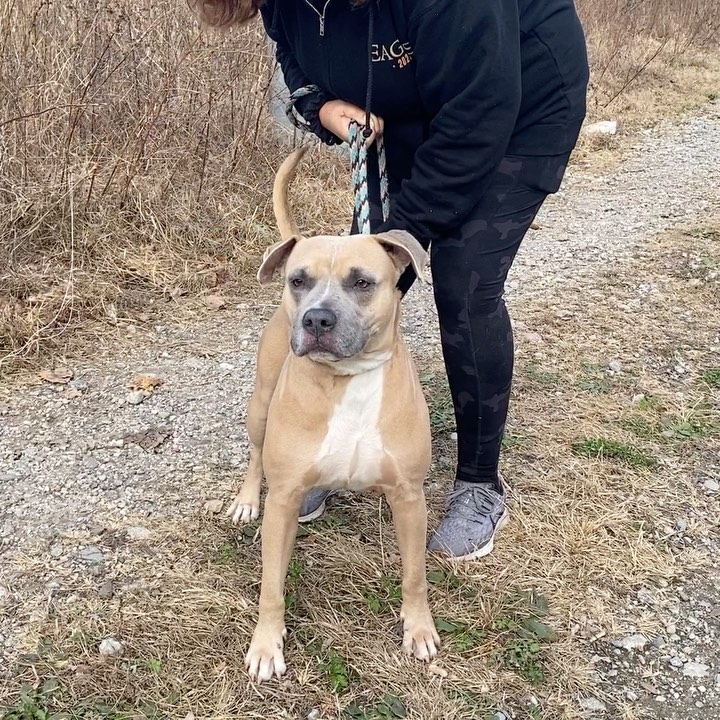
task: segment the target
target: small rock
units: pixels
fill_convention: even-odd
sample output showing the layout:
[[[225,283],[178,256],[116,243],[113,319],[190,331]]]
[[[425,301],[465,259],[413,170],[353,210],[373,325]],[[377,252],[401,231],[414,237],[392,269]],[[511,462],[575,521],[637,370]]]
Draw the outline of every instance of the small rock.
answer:
[[[704,488],[711,492],[716,492],[720,491],[720,485],[716,480],[708,479],[703,484]]]
[[[0,416],[6,415],[8,414],[10,409],[8,404],[0,404]]]
[[[688,529],[688,525],[687,521],[681,519],[676,521],[675,525],[676,529],[680,532],[684,532]]]
[[[82,378],[75,378],[68,383],[68,385],[71,389],[76,390],[80,392],[83,392],[87,390],[89,386],[87,381]]]
[[[684,664],[683,660],[679,657],[678,656],[674,656],[669,661],[671,666],[678,668],[682,667]]]
[[[225,362],[221,362],[219,365],[219,369],[227,371],[231,371],[235,369],[234,367],[235,366],[230,363]]]
[[[146,528],[141,526],[134,526],[127,529],[127,534],[129,539],[133,541],[147,540],[152,536],[152,532]]]
[[[429,665],[428,669],[430,674],[433,675],[438,676],[445,679],[448,675],[448,671],[441,667],[433,663]]]
[[[613,645],[618,648],[628,650],[643,650],[648,645],[649,641],[645,635],[639,634],[633,634],[612,642]]]
[[[99,597],[103,599],[111,599],[114,595],[114,586],[112,581],[108,580],[101,585],[98,591]]]
[[[457,442],[458,436],[457,432],[454,432],[450,434],[450,439]]]
[[[307,720],[318,720],[321,716],[321,711],[317,708],[313,708],[307,715]]]
[[[591,135],[616,135],[618,131],[618,122],[615,120],[607,120],[590,124],[585,127],[585,133]]]
[[[638,694],[633,691],[628,689],[625,694],[627,699],[631,702],[636,702],[639,698]]]
[[[660,649],[664,647],[667,644],[665,639],[661,636],[658,635],[653,639],[652,644],[655,648]]]
[[[50,553],[51,557],[55,558],[59,558],[63,553],[63,547],[60,545],[53,545],[50,549]]]
[[[99,646],[99,655],[111,657],[121,655],[123,651],[123,644],[111,637],[102,640]]]
[[[702,663],[692,662],[687,662],[683,668],[683,675],[694,678],[702,678],[708,676],[709,666]]]
[[[501,711],[497,711],[494,716],[493,720],[507,720],[507,715]]]
[[[141,390],[136,390],[128,393],[126,397],[126,402],[131,405],[139,405],[145,400],[146,396],[145,392]]]
[[[622,372],[622,365],[620,361],[615,359],[608,362],[608,368],[613,372],[618,373]]]
[[[204,509],[207,514],[215,515],[220,513],[223,507],[223,501],[218,499],[213,500],[208,500],[205,504]]]
[[[79,560],[88,565],[98,565],[104,561],[104,556],[101,549],[97,546],[88,546],[81,551],[79,555]]]
[[[586,698],[582,698],[579,703],[581,708],[584,710],[596,712],[605,712],[607,708],[604,702],[594,697],[590,697]]]
[[[641,393],[633,396],[631,402],[634,405],[638,405],[645,399],[645,395]]]

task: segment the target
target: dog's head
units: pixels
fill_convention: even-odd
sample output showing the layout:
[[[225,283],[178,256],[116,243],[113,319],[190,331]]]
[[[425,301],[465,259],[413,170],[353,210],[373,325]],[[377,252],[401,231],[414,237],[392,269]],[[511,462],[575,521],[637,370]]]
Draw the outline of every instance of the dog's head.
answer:
[[[400,294],[396,287],[400,274],[411,264],[419,279],[423,280],[427,254],[414,237],[404,231],[391,231],[375,235],[292,237],[277,243],[267,250],[258,273],[258,279],[264,284],[270,282],[277,271],[282,271],[285,283],[283,301],[292,323],[291,349],[298,356],[308,356],[311,360],[330,364],[371,353],[389,350],[395,337]]]

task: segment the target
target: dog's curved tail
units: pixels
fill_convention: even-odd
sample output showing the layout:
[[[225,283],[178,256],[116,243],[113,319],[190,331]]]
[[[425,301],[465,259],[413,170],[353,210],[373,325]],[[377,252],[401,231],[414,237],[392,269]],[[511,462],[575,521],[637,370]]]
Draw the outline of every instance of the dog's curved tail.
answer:
[[[294,150],[284,161],[278,170],[273,185],[273,208],[281,239],[284,240],[294,235],[300,235],[299,229],[291,211],[288,196],[288,188],[294,177],[298,166],[310,146],[305,145]]]

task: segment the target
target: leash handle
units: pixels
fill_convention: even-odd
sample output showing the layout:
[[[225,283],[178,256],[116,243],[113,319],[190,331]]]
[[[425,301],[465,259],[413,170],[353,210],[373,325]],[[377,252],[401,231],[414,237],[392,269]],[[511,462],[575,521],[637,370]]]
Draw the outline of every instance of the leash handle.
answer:
[[[371,234],[370,217],[370,208],[368,182],[368,149],[365,132],[370,126],[361,127],[359,123],[352,121],[348,129],[348,143],[350,148],[351,174],[354,197],[354,206],[360,234]],[[382,136],[376,136],[375,140],[377,151],[383,221],[388,219],[390,211],[389,185],[388,181],[385,148]]]

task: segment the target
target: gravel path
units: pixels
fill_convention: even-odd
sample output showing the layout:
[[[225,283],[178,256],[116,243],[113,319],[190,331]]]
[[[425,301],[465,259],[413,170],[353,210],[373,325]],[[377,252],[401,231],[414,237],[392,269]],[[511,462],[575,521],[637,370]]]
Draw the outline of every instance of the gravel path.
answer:
[[[63,539],[106,522],[141,527],[144,520],[194,512],[208,500],[229,498],[248,451],[242,421],[253,378],[254,359],[259,330],[273,308],[240,304],[191,327],[158,326],[149,331],[129,328],[138,337],[131,352],[74,363],[74,380],[67,385],[40,384],[12,391],[0,388],[0,571],[3,553],[62,553]],[[720,104],[700,116],[679,127],[667,125],[647,132],[620,166],[607,174],[591,174],[575,167],[569,174],[561,192],[546,204],[518,259],[509,284],[510,304],[582,288],[583,277],[627,257],[644,238],[669,228],[702,223],[707,217],[720,214]],[[674,634],[681,658],[669,663],[674,683],[693,684],[691,705],[679,713],[659,717],[720,718],[719,586],[716,574],[702,606],[688,603],[679,612]],[[409,299],[404,322],[412,345],[438,348],[430,289],[416,288]],[[128,385],[137,372],[154,373],[166,382],[137,405]],[[0,655],[11,655],[20,630],[0,611]],[[608,666],[621,675],[635,672],[635,663],[609,657]],[[0,609],[10,591],[0,576]],[[649,641],[643,644],[659,656],[663,653]],[[685,665],[701,656],[701,668]],[[693,579],[692,583],[708,583],[707,579]]]

